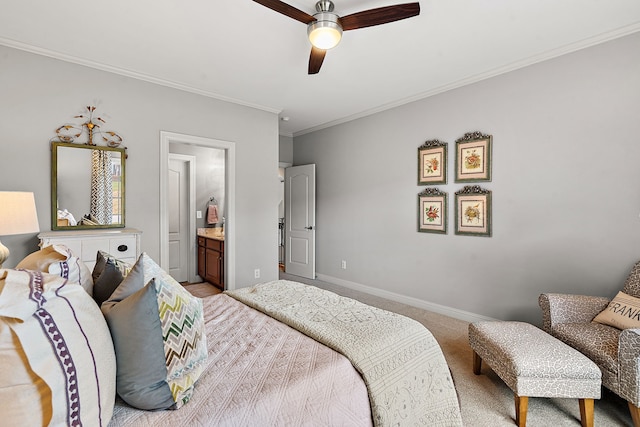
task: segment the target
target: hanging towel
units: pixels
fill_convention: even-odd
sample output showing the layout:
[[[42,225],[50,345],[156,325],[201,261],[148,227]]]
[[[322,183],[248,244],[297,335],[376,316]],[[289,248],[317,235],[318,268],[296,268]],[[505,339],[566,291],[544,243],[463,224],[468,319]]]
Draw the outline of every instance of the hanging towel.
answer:
[[[217,224],[218,220],[218,212],[217,205],[213,204],[209,204],[207,208],[207,221],[209,225]]]

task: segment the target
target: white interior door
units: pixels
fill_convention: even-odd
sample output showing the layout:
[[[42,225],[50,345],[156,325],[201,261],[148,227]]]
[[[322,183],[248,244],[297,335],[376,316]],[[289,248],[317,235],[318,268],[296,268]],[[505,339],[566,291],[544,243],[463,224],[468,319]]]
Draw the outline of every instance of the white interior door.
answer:
[[[315,280],[315,164],[285,168],[285,269],[287,273]]]
[[[192,226],[192,214],[190,206],[193,199],[192,193],[193,175],[196,157],[176,154],[169,154],[168,186],[169,266],[168,272],[177,282],[193,281],[195,273],[191,267],[195,258],[195,244],[190,243],[190,230]]]

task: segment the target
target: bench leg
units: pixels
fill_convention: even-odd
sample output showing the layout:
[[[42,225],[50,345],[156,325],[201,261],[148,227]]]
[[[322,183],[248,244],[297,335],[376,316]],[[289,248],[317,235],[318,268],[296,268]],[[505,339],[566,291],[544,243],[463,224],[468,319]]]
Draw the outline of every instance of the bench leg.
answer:
[[[479,375],[481,374],[481,368],[482,360],[480,356],[474,351],[473,352],[473,370],[474,374]]]
[[[630,402],[628,402],[628,406],[631,414],[634,427],[640,427],[640,408],[635,406]]]
[[[579,399],[580,412],[581,418],[581,423],[582,427],[594,427],[594,399]]]
[[[516,423],[518,427],[526,427],[526,421],[528,406],[528,396],[521,396],[515,395]]]

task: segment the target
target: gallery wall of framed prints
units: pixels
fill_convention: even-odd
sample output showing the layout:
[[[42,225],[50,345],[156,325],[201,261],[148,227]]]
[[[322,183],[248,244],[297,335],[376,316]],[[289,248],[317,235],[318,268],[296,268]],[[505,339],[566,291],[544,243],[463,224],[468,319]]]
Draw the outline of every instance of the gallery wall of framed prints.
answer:
[[[456,235],[492,237],[492,191],[477,185],[466,185],[454,192],[454,231]],[[455,183],[467,183],[490,182],[492,178],[492,153],[493,137],[478,131],[466,133],[455,142]],[[436,187],[427,187],[418,193],[417,232],[447,234],[449,210],[448,193]],[[447,169],[448,143],[434,138],[422,144],[418,149],[418,185],[447,185]]]

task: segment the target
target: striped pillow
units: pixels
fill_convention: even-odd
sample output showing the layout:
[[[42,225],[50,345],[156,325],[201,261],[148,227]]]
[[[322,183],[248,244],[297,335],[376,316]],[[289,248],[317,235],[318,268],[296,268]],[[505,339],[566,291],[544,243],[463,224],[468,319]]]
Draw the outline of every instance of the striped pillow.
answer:
[[[107,426],[112,416],[115,398],[116,362],[111,337],[103,316],[92,298],[79,286],[56,275],[34,271],[0,270],[0,404],[1,424],[18,426],[63,425]]]
[[[58,275],[74,283],[79,283],[89,295],[93,295],[93,282],[91,272],[87,266],[65,245],[50,245],[32,253],[25,257],[16,267],[16,269],[25,269],[45,272]]]

